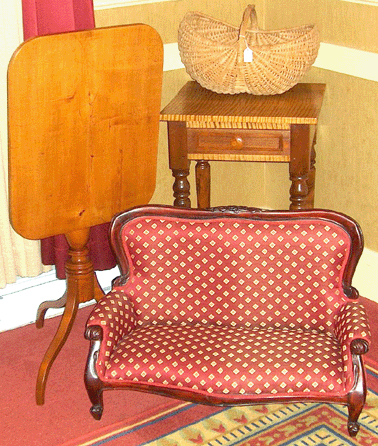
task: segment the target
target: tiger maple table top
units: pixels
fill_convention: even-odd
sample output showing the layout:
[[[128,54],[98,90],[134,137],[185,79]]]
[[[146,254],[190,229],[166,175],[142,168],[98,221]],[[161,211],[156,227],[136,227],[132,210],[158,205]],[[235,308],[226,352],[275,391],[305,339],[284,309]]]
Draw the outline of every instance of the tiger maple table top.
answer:
[[[317,124],[318,116],[320,111],[325,90],[325,84],[311,83],[300,83],[281,95],[261,96],[252,95],[247,93],[233,95],[219,94],[203,88],[196,82],[190,81],[182,88],[176,96],[161,112],[160,121],[184,121],[188,123],[194,122],[203,123],[207,122],[244,123],[279,124],[283,125],[298,124]]]

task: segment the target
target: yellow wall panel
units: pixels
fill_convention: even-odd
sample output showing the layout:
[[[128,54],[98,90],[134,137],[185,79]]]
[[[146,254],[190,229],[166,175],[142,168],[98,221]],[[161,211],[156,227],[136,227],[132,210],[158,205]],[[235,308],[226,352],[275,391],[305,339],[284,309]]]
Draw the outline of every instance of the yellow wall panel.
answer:
[[[323,82],[327,84],[326,94],[318,128],[317,159],[317,180],[315,202],[316,207],[327,207],[350,214],[360,222],[365,235],[366,247],[378,252],[378,200],[377,196],[378,172],[378,154],[376,138],[378,131],[377,109],[378,83],[313,67],[303,81],[310,82]],[[378,53],[377,25],[378,21],[378,7],[333,0],[261,0],[255,2],[261,27],[266,29],[287,28],[315,22],[320,29],[322,42]],[[285,208],[289,206],[288,190],[290,185],[287,164],[231,163],[212,162],[211,166],[212,172],[212,205],[234,204],[278,208]],[[164,43],[176,42],[178,26],[186,11],[197,10],[236,25],[240,23],[242,13],[247,3],[239,0],[180,0],[176,2],[166,2],[119,8],[96,12],[96,26],[104,26],[140,22],[149,24],[158,30]],[[158,182],[153,202],[172,203],[172,189],[173,179],[168,167],[166,124],[162,123],[161,128],[158,169]],[[189,78],[183,69],[164,73],[162,107],[166,104]],[[195,205],[194,178],[191,172],[192,204]]]
[[[322,42],[332,43],[338,45],[361,49],[365,51],[378,52],[377,24],[378,22],[378,7],[364,4],[352,3],[339,0],[268,0],[266,10],[266,25],[268,29],[291,27],[305,24],[316,23],[321,33]]]
[[[315,201],[315,206],[334,209],[347,213],[357,219],[361,225],[365,236],[365,245],[372,250],[378,251],[378,160],[377,139],[378,125],[377,112],[378,82],[370,81],[313,67],[302,81],[327,83],[327,88],[320,119],[317,142],[317,179]],[[333,0],[273,0],[268,2],[265,19],[269,29],[295,26],[307,23],[316,23],[320,29],[322,42],[378,53],[378,43],[376,23],[378,23],[378,7]],[[286,172],[276,166],[267,166],[265,180],[267,184],[271,184],[267,198],[268,205],[275,208],[277,204],[285,204],[279,200],[280,194],[279,184],[286,180]]]

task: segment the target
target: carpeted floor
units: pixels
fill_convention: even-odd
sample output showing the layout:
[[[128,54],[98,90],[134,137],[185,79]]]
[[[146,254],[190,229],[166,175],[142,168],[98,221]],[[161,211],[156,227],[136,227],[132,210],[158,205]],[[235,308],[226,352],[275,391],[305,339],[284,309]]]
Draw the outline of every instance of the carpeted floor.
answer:
[[[201,445],[214,446],[218,445],[227,446],[239,445],[246,446],[343,446],[352,445],[368,446],[378,445],[378,394],[370,392],[365,410],[360,419],[360,431],[356,439],[351,439],[346,431],[347,410],[342,406],[319,404],[306,404],[300,403],[284,405],[282,404],[226,408],[216,410],[185,403],[167,410],[163,413],[148,417],[132,424],[124,423],[117,424],[66,443],[61,446],[97,446],[106,444],[111,446],[132,445],[159,446],[186,446]]]
[[[36,376],[41,359],[57,327],[60,318],[49,319],[41,331],[31,325],[0,334],[1,403],[0,408],[0,446],[36,445],[41,446],[87,446],[91,445],[128,446],[146,445],[155,446],[218,445],[269,446],[378,445],[378,350],[374,345],[366,361],[369,367],[368,380],[370,390],[368,403],[360,419],[362,426],[356,441],[350,439],[346,430],[346,409],[341,406],[302,404],[257,406],[240,408],[219,408],[196,405],[162,397],[128,391],[104,392],[105,410],[101,421],[94,421],[89,413],[90,404],[83,383],[83,372],[89,343],[83,339],[84,324],[91,308],[80,310],[71,335],[52,368],[47,385],[45,406],[36,406],[34,393]],[[371,322],[375,320],[376,304],[365,301]],[[378,327],[373,326],[373,340],[378,338]]]
[[[42,407],[35,404],[35,385],[39,365],[58,325],[59,317],[47,320],[43,329],[38,330],[32,325],[9,331],[0,334],[0,392],[1,396],[0,413],[0,446],[55,446],[63,444],[67,441],[108,426],[123,422],[131,423],[152,411],[159,412],[177,403],[177,401],[161,397],[133,392],[107,392],[104,397],[106,410],[101,421],[95,421],[89,413],[90,403],[83,383],[83,373],[89,344],[84,338],[84,325],[91,308],[87,307],[79,311],[71,334],[51,370],[46,389],[46,402]]]
[[[370,394],[368,403],[360,420],[361,426],[357,439],[351,439],[346,430],[347,411],[341,406],[318,404],[305,404],[301,403],[285,405],[253,406],[224,409],[214,414],[202,414],[202,418],[198,419],[199,414],[198,407],[187,405],[168,412],[161,416],[132,425],[115,426],[95,435],[89,435],[81,438],[79,442],[68,442],[63,446],[95,446],[106,444],[113,446],[128,445],[169,446],[218,445],[229,446],[233,445],[252,446],[321,446],[326,445],[339,446],[353,445],[370,446],[378,444],[378,394]]]

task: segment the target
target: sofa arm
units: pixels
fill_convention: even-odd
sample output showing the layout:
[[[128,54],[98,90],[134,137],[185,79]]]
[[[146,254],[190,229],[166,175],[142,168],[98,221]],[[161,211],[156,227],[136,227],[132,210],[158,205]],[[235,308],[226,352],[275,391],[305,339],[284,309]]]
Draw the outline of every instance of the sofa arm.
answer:
[[[346,386],[351,389],[355,384],[362,367],[361,356],[368,352],[370,343],[370,328],[364,306],[357,300],[347,302],[341,307],[336,317],[335,326],[335,333],[340,343],[343,352],[344,372],[346,379]]]
[[[370,343],[370,330],[368,321],[364,306],[358,301],[350,301],[341,307],[335,322],[335,333],[341,345],[343,355],[344,373],[347,379],[346,386],[351,389],[355,384],[357,378],[356,365],[360,364],[359,368],[361,371],[361,355],[367,353]]]
[[[135,328],[136,324],[136,319],[133,307],[126,294],[121,290],[114,289],[107,294],[96,304],[89,317],[87,322],[85,335],[88,340],[95,341],[101,340],[100,347],[98,353],[98,358],[96,362],[96,369],[99,376],[103,376],[105,372],[110,355],[118,341]]]
[[[346,349],[350,350],[353,345],[353,350],[352,353],[357,354],[367,353],[370,342],[371,335],[368,320],[364,306],[358,301],[350,301],[341,307],[336,319],[335,328],[335,333],[345,352]],[[366,347],[356,347],[360,344]],[[357,342],[358,340],[364,341],[366,342]]]

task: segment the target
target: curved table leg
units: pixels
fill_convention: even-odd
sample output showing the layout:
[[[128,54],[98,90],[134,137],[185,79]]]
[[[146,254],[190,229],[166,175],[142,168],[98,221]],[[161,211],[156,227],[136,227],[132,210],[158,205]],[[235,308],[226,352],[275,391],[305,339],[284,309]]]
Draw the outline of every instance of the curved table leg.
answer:
[[[37,329],[43,328],[44,324],[44,321],[47,310],[51,308],[57,309],[65,307],[65,306],[67,302],[67,290],[63,295],[62,297],[55,301],[46,301],[40,304],[37,311],[36,324]]]
[[[78,308],[79,301],[75,295],[72,295],[67,301],[64,313],[57,331],[45,354],[39,369],[36,390],[36,401],[38,405],[43,405],[46,385],[49,372],[54,361],[64,344],[72,328]]]
[[[36,326],[38,329],[43,328],[45,316],[48,309],[59,309],[65,307],[67,300],[67,290],[60,299],[53,301],[46,301],[40,304],[37,311]],[[96,301],[99,301],[104,294],[104,293],[98,281],[96,273],[94,275],[94,297]]]
[[[66,263],[66,277],[67,287],[65,295],[66,299],[65,309],[60,324],[56,333],[46,352],[40,367],[37,380],[36,395],[37,404],[41,405],[44,404],[44,400],[46,384],[49,372],[54,361],[64,344],[72,328],[79,305],[81,303],[87,302],[95,298],[99,299],[103,293],[94,273],[93,266],[88,254],[88,249],[86,245],[89,238],[89,229],[85,229],[72,232],[66,235],[70,247],[69,252],[69,258]]]

